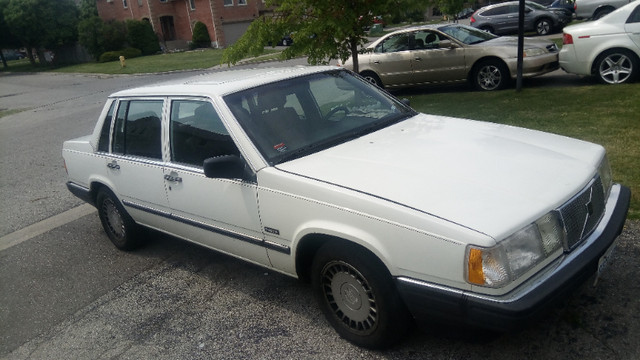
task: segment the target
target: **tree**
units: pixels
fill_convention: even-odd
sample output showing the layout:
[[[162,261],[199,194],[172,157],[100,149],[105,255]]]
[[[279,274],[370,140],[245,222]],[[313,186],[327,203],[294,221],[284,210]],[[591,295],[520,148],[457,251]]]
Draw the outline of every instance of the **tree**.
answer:
[[[413,3],[417,0],[267,0],[267,6],[274,6],[273,15],[262,15],[251,24],[245,34],[234,44],[225,50],[222,61],[233,65],[246,56],[256,56],[262,53],[268,44],[276,44],[284,35],[293,34],[294,43],[281,53],[281,58],[287,59],[306,54],[309,64],[324,64],[333,59],[346,60],[350,55],[353,59],[354,71],[358,72],[358,48],[368,42],[365,29],[372,25],[374,16],[388,13],[394,8],[406,3]]]
[[[10,49],[20,47],[22,46],[20,40],[16,36],[11,33],[11,29],[7,25],[2,11],[0,11],[0,34],[3,34],[0,37],[0,49]],[[2,61],[4,69],[9,67],[4,56],[0,50],[0,57]],[[5,9],[9,1],[9,0],[0,0],[0,9]]]
[[[434,4],[440,9],[443,14],[449,15],[450,18],[456,18],[457,14],[463,10],[464,4],[468,2],[467,0],[434,0]]]
[[[27,49],[27,53],[31,63],[36,64],[31,49],[36,49],[41,62],[45,62],[43,48],[54,50],[61,46],[75,41],[77,36],[78,10],[73,0],[9,0],[3,12],[6,23],[13,33]]]

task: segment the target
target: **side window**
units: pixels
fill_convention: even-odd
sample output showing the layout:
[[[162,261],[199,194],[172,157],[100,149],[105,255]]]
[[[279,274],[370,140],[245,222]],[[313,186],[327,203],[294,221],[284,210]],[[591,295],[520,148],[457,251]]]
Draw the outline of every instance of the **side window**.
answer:
[[[439,48],[439,42],[440,40],[438,34],[428,31],[419,31],[415,33],[415,42],[414,47],[416,50],[425,49],[435,49]]]
[[[409,36],[406,34],[399,34],[394,36],[390,37],[384,41],[375,48],[375,52],[380,53],[385,53],[403,51],[409,49]]]
[[[109,152],[109,144],[111,125],[116,102],[117,101],[113,101],[109,109],[101,130],[100,136],[98,144],[98,151],[105,152]]]
[[[206,101],[190,100],[173,100],[171,104],[170,129],[171,155],[171,161],[201,167],[205,159],[223,155],[240,155],[238,150],[211,103]]]
[[[129,100],[120,102],[117,113],[114,134],[113,146],[112,151],[117,154],[146,157],[156,159],[161,159],[161,124],[163,100]]]

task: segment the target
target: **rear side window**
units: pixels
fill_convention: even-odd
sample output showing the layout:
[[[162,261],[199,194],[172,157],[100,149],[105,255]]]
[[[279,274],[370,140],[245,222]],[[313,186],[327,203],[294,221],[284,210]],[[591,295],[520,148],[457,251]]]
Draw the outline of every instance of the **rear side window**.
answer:
[[[111,125],[116,102],[115,100],[111,105],[105,119],[102,127],[98,144],[98,151],[105,152],[109,152],[109,145]]]
[[[117,154],[146,157],[156,159],[161,159],[162,155],[161,146],[161,120],[162,116],[163,100],[128,100],[126,101],[120,101],[116,118],[112,151]]]

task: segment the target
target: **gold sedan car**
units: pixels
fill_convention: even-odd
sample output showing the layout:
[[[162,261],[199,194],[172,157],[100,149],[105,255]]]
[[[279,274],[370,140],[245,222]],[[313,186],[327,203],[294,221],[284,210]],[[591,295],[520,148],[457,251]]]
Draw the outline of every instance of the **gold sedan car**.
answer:
[[[359,74],[378,86],[386,88],[397,88],[431,84],[435,85],[468,82],[480,90],[490,91],[505,88],[517,74],[517,37],[500,37],[465,25],[455,24],[442,24],[408,28],[388,34],[367,46],[359,57]],[[553,71],[559,68],[557,45],[549,40],[524,38],[523,77],[532,77]],[[343,66],[353,71],[353,59],[348,59]]]

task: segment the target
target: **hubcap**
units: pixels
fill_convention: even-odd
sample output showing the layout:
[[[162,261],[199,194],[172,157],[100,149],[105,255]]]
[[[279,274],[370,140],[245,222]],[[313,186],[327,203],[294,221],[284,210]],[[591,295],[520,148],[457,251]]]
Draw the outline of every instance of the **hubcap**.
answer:
[[[549,33],[550,29],[550,25],[548,22],[544,21],[541,22],[537,24],[537,31],[539,35],[545,35]]]
[[[106,199],[103,204],[103,210],[106,216],[106,223],[110,230],[113,235],[120,239],[124,238],[126,234],[125,229],[124,223],[120,213],[115,205],[111,199]]]
[[[361,334],[368,334],[372,332],[377,328],[378,318],[376,299],[367,281],[361,273],[351,265],[341,261],[329,262],[323,269],[321,283],[322,289],[325,299],[333,313],[342,323],[352,331]]]
[[[633,71],[633,68],[631,60],[623,54],[613,54],[608,56],[600,63],[599,72],[602,79],[606,82],[612,84],[623,83],[630,77]]]
[[[489,65],[482,68],[478,73],[478,83],[482,89],[487,90],[493,90],[499,87],[502,80],[502,75],[500,71],[497,67],[493,65]]]

